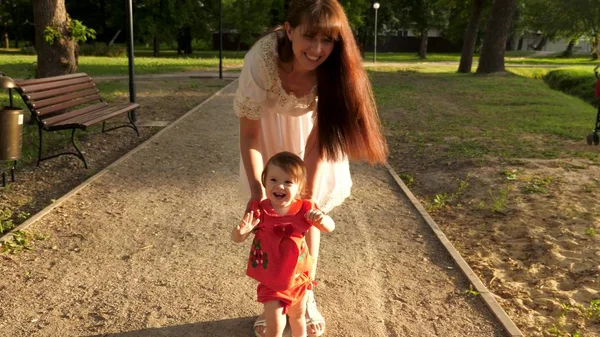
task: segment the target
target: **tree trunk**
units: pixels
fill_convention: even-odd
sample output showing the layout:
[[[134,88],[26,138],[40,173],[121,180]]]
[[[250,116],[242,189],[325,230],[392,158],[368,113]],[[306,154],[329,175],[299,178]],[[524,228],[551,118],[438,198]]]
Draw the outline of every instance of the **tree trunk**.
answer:
[[[561,57],[569,57],[573,55],[573,49],[576,42],[576,39],[571,39],[568,44],[565,50],[561,55]]]
[[[513,17],[512,17],[509,31],[509,35],[507,40],[506,49],[507,51],[511,51],[515,50],[515,42],[517,33],[516,28],[517,23],[520,21],[520,12],[519,7],[515,6],[515,9],[513,13]]]
[[[9,38],[8,29],[9,31],[8,25],[6,22],[4,25],[3,38],[4,48],[8,49],[9,48],[10,48]]]
[[[70,37],[69,31],[70,19],[66,11],[65,0],[33,0],[33,9],[35,28],[35,46],[37,53],[37,66],[36,77],[39,78],[69,74],[76,71],[75,48],[75,43]],[[54,27],[62,37],[50,44],[44,40],[43,33],[47,26]]]
[[[524,37],[525,36],[521,35],[518,41],[518,45],[517,50],[521,51],[523,47]]]
[[[538,44],[534,47],[534,50],[539,51],[544,50],[542,49],[546,46],[548,38],[546,36],[542,36],[542,38]]]
[[[472,0],[471,7],[471,11],[468,25],[464,35],[463,41],[463,45],[460,62],[458,70],[459,73],[469,73],[471,72],[473,56],[478,32],[478,27],[481,14],[483,6],[483,0]]]
[[[159,35],[155,34],[153,36],[153,55],[154,57],[158,57],[159,55],[159,51],[160,49],[158,36]]]
[[[592,51],[591,56],[592,60],[597,60],[599,57],[599,52],[600,38],[600,34],[595,34],[595,36],[591,39],[591,43]]]
[[[108,14],[106,8],[106,0],[100,0],[99,3],[100,10],[102,18],[102,34],[104,38],[104,41],[107,46],[110,45],[110,36],[108,33],[108,27],[107,23],[108,19]]]
[[[419,50],[419,58],[422,59],[422,60],[427,58],[427,54],[428,36],[428,30],[426,29],[421,32],[421,38]]]
[[[481,50],[481,54],[479,64],[477,69],[477,73],[488,73],[501,72],[505,71],[504,57],[507,38],[508,38],[511,21],[516,5],[516,0],[494,0],[485,34],[485,36]]]

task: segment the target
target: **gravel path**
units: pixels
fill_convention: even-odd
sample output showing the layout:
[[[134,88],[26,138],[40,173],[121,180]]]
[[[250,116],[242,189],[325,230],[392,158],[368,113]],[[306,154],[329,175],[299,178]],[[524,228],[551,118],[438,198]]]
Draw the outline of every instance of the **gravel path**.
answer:
[[[230,229],[240,219],[244,203],[238,196],[237,122],[231,108],[235,83],[178,122],[173,124],[27,229],[50,236],[48,240],[38,242],[34,250],[14,256],[3,256],[0,263],[0,336],[99,336],[122,337],[187,336],[252,336],[252,323],[261,306],[255,302],[255,284],[244,275],[245,259],[250,243],[236,245],[229,240]],[[327,320],[327,336],[423,336],[466,337],[507,336],[490,314],[480,297],[466,294],[469,284],[384,168],[355,163],[352,167],[355,185],[350,199],[331,213],[337,224],[336,231],[324,236],[316,292],[318,302]]]

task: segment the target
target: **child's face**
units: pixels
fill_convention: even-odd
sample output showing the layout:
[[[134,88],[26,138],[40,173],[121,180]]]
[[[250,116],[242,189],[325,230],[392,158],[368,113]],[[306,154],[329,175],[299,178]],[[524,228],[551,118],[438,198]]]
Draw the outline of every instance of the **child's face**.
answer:
[[[278,166],[270,164],[267,168],[267,172],[265,182],[265,186],[267,198],[271,201],[272,206],[277,207],[287,207],[295,200],[299,190],[299,184],[290,174]]]

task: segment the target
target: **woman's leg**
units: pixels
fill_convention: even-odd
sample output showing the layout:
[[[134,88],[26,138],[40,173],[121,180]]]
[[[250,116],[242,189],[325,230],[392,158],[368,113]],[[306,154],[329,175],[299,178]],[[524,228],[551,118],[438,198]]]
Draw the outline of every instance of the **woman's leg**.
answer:
[[[283,307],[280,301],[270,301],[264,303],[264,314],[267,325],[266,326],[265,337],[281,337],[285,328],[286,322],[286,317],[283,313]]]
[[[325,322],[321,314],[317,308],[314,298],[314,294],[312,290],[307,290],[306,299],[306,315],[307,321],[306,323],[308,336],[321,336],[324,332],[325,326]],[[317,228],[313,226],[309,230],[306,236],[307,245],[311,255],[314,259],[314,263],[311,271],[310,272],[310,276],[312,280],[316,280],[316,272],[319,253],[321,232]]]

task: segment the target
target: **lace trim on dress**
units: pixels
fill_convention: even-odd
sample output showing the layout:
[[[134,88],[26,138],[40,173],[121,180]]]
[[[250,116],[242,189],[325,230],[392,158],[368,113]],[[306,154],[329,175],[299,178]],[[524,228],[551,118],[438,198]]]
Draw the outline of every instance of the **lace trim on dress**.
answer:
[[[263,60],[266,73],[272,84],[269,90],[271,93],[278,96],[278,105],[283,108],[291,105],[293,108],[300,109],[308,109],[315,101],[317,92],[317,88],[315,85],[308,94],[302,97],[298,98],[293,93],[289,94],[284,90],[281,81],[278,68],[277,43],[276,33],[273,33],[266,37],[259,46],[259,51],[260,59]]]
[[[243,97],[240,95],[236,95],[233,106],[235,112],[238,117],[245,117],[252,120],[256,120],[260,119],[262,108],[263,110],[263,105],[261,102],[257,102],[252,100],[248,97]]]

